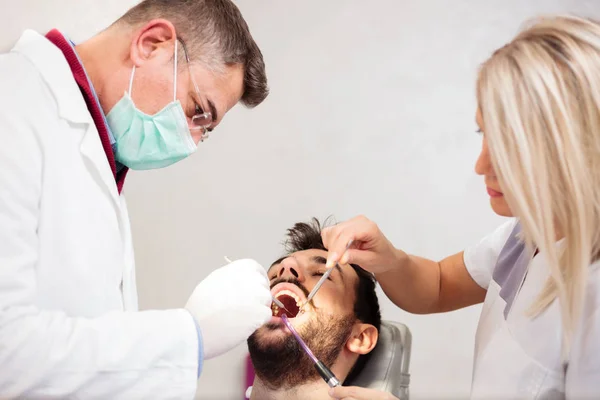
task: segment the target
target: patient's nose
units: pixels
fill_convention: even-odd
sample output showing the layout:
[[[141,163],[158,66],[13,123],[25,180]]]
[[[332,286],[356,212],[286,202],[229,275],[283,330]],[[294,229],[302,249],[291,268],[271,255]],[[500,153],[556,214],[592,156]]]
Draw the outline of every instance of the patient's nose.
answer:
[[[278,272],[278,278],[290,279],[294,278],[300,281],[304,281],[304,277],[301,269],[296,259],[292,257],[288,257],[283,260],[280,264],[280,268]]]

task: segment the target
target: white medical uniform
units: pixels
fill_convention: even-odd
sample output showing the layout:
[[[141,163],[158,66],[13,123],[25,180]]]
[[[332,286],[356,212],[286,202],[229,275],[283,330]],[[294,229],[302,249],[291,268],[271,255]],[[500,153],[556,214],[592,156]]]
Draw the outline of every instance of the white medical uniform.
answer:
[[[559,305],[557,299],[537,318],[531,319],[525,314],[528,308],[539,294],[549,275],[549,268],[541,252],[534,257],[526,251],[522,241],[518,237],[521,227],[516,219],[511,219],[473,247],[466,249],[464,259],[467,269],[475,281],[487,291],[476,335],[472,390],[472,399],[600,399],[600,262],[591,266],[582,321],[576,331],[567,364],[561,363],[561,349],[562,331]]]
[[[198,369],[198,337],[193,317],[184,309],[138,312],[133,253],[128,216],[124,198],[119,193],[98,133],[79,88],[61,51],[41,35],[27,30],[10,53],[0,55],[0,398],[86,398],[107,399],[194,398]]]

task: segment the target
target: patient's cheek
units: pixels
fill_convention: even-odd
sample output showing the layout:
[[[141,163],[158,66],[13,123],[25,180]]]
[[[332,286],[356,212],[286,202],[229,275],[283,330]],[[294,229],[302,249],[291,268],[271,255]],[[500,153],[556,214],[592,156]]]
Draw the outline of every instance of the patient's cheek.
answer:
[[[345,314],[349,311],[344,311],[342,305],[336,305],[336,300],[323,300],[322,298],[320,302],[314,302],[315,307],[315,311],[319,314],[323,316],[335,316],[341,314]],[[337,302],[341,303],[341,300],[337,300]]]

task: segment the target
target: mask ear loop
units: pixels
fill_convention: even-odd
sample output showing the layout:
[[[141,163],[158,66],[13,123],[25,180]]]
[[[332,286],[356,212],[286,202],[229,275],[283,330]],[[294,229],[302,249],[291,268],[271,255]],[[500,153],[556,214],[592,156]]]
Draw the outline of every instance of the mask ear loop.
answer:
[[[135,70],[135,64],[134,64],[130,78],[129,87],[129,92],[128,90],[129,96],[131,98],[132,91],[132,87],[133,81]]]
[[[173,89],[174,103],[177,99],[176,98],[177,78],[178,55],[178,42],[176,38],[175,42],[174,57],[174,85]]]
[[[174,100],[172,101],[176,101],[177,76],[178,56],[178,44],[176,39],[175,43],[174,54],[174,81],[173,92]],[[130,77],[129,88],[128,92],[130,97],[131,97],[133,80],[136,66],[134,65],[132,69],[132,72]]]

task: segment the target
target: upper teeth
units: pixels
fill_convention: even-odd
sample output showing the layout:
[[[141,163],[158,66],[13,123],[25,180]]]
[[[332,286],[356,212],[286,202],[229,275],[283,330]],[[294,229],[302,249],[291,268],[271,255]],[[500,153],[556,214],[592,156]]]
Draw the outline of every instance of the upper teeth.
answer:
[[[284,289],[284,290],[279,291],[276,295],[277,299],[278,298],[283,295],[287,295],[291,297],[295,300],[298,307],[301,302],[300,299],[296,294],[289,290]]]

